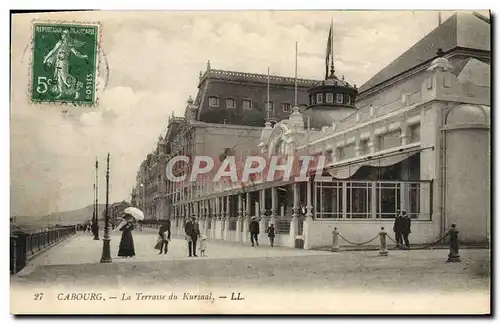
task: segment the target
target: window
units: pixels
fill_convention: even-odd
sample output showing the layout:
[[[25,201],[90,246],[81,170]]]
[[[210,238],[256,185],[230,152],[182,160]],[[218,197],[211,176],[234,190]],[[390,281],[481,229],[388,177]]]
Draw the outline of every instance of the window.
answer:
[[[345,96],[346,100],[346,104],[349,105],[351,104],[351,97],[348,95]]]
[[[291,112],[291,104],[287,103],[283,103],[282,106],[283,113],[284,112]]]
[[[323,103],[323,94],[317,94],[317,101],[318,105],[319,103]]]
[[[231,98],[227,98],[226,101],[226,107],[229,108],[236,108],[236,102],[235,100]]]
[[[250,100],[243,100],[243,109],[247,110],[251,110],[252,108],[252,101]]]
[[[333,94],[331,93],[327,93],[326,96],[326,102],[329,103],[333,103]]]
[[[219,99],[216,97],[209,97],[209,106],[212,107],[219,107]]]
[[[267,102],[266,103],[266,111],[274,112],[274,103],[271,101]]]
[[[336,103],[343,103],[343,95],[341,94],[336,94]]]

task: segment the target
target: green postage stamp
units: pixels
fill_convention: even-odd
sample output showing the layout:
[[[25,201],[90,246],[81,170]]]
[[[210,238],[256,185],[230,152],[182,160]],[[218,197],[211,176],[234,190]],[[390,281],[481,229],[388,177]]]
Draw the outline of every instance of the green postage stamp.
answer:
[[[79,105],[94,105],[96,101],[97,78],[98,68],[98,52],[100,29],[98,24],[44,22],[33,22],[33,28],[32,43],[33,49],[31,65],[31,83],[30,90],[32,102],[65,103]]]

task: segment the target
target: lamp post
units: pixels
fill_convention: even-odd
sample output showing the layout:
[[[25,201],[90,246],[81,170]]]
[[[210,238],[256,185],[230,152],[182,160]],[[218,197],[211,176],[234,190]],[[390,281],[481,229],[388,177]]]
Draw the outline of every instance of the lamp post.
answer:
[[[147,213],[146,208],[146,204],[145,199],[146,201],[145,192],[145,186],[142,182],[140,185],[141,189],[142,188],[141,192],[142,190],[142,208],[145,213]]]
[[[111,263],[112,261],[110,250],[110,246],[109,225],[109,213],[108,209],[109,201],[109,166],[110,156],[108,152],[107,159],[106,184],[106,194],[105,217],[105,224],[103,241],[103,245],[102,256],[100,262],[103,263]]]
[[[99,234],[98,215],[98,162],[96,158],[95,168],[96,172],[95,192],[95,211],[93,221],[94,240],[99,240]]]

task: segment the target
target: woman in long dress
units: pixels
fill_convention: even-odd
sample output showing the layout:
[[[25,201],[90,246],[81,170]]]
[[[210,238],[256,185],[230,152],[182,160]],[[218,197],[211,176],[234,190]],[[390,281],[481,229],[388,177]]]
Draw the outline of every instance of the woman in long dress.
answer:
[[[118,256],[123,257],[131,257],[135,256],[135,251],[132,233],[134,226],[132,222],[128,221],[124,226],[119,229],[123,232],[122,233],[121,239],[119,247]]]

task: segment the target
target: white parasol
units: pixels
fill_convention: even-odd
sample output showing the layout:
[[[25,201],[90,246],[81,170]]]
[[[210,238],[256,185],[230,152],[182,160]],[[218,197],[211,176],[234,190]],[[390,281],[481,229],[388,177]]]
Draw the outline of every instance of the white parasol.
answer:
[[[140,221],[144,220],[144,216],[143,212],[139,209],[135,207],[129,207],[124,210],[124,213],[130,215],[137,220]]]

